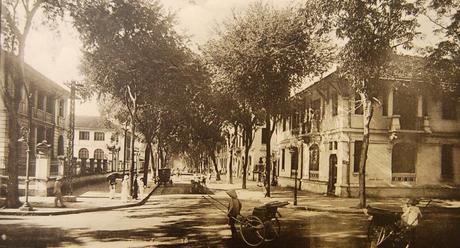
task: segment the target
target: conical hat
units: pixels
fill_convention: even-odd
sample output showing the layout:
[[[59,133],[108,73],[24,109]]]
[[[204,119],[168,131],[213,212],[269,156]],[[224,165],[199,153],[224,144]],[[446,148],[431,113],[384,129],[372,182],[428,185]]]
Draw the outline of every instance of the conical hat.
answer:
[[[232,198],[236,199],[237,198],[237,194],[235,190],[230,190],[225,192]]]

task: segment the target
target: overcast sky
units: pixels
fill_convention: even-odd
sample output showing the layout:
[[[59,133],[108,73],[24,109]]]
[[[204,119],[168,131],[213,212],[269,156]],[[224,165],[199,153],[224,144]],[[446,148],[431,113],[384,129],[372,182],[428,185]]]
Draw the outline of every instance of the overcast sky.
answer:
[[[56,30],[51,30],[45,26],[40,25],[40,15],[38,17],[28,39],[26,54],[26,62],[51,79],[58,83],[63,83],[70,80],[78,80],[82,78],[78,68],[79,63],[81,56],[81,45],[76,30],[73,28],[69,19],[64,20]],[[175,12],[177,17],[177,30],[181,33],[190,36],[191,45],[195,46],[203,44],[212,36],[212,29],[215,25],[231,15],[232,10],[239,12],[244,10],[253,0],[160,0],[166,9]],[[415,44],[419,47],[424,47],[427,45],[434,45],[436,40],[432,34],[433,26],[428,23],[426,19],[421,19],[422,26],[420,30],[425,34],[423,40],[417,40]],[[94,102],[84,104],[77,106],[77,114],[94,115],[99,115]],[[278,6],[285,5],[292,2],[299,2],[302,0],[266,0]]]

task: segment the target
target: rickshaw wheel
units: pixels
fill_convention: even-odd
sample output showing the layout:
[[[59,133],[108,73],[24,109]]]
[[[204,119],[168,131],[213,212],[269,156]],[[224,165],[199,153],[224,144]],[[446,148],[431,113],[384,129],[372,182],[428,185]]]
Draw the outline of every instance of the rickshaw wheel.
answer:
[[[240,227],[241,235],[243,240],[247,245],[255,247],[260,245],[264,242],[265,238],[265,229],[264,224],[261,220],[261,219],[255,216],[251,215],[250,215],[241,223]]]
[[[368,239],[370,243],[370,247],[379,247],[388,237],[391,233],[391,228],[387,226],[377,225],[373,222],[371,222],[368,228]]]
[[[265,242],[266,241],[272,241],[278,238],[280,234],[281,228],[278,218],[274,218],[269,221],[268,220],[265,226],[266,230]]]

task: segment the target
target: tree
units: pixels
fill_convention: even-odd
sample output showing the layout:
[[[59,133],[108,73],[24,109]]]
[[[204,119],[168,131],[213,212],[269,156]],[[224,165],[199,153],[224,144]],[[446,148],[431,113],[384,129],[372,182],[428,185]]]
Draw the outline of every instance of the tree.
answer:
[[[250,104],[249,99],[242,97],[234,97],[237,96],[244,96],[243,88],[242,90],[239,85],[226,76],[225,72],[220,71],[217,65],[212,64],[213,58],[211,57],[219,51],[213,50],[218,47],[211,43],[204,49],[205,58],[208,62],[208,70],[211,72],[213,93],[220,103],[218,105],[220,114],[226,123],[225,134],[230,154],[229,165],[229,179],[232,184],[232,165],[234,148],[237,136],[240,135],[238,131],[238,127],[241,127],[241,133],[243,140],[244,150],[243,173],[242,188],[246,189],[247,172],[249,152],[254,139],[254,134],[260,123],[263,123],[262,119],[263,117],[261,111],[252,110]],[[218,40],[212,42],[226,42],[223,40]],[[233,132],[229,131],[233,128]]]
[[[65,1],[61,0],[4,0],[1,4],[1,16],[2,52],[3,56],[3,49],[8,53],[5,57],[5,77],[1,86],[1,90],[2,98],[6,107],[8,119],[8,137],[9,141],[7,167],[8,177],[6,207],[13,208],[20,206],[18,188],[18,167],[16,163],[18,160],[18,148],[19,130],[18,115],[19,105],[22,98],[22,89],[26,90],[24,97],[28,106],[28,130],[31,130],[32,110],[31,96],[29,88],[25,81],[25,56],[26,42],[37,12],[42,11],[50,22],[63,15]],[[31,136],[33,132],[29,132],[29,142],[33,140]],[[29,146],[34,146],[34,144],[29,144]]]
[[[359,188],[360,204],[362,208],[366,207],[365,175],[370,133],[370,125],[374,111],[374,106],[380,103],[379,99],[379,91],[383,90],[384,84],[380,79],[397,47],[410,48],[413,39],[416,35],[415,29],[417,25],[416,18],[419,10],[413,1],[399,0],[380,0],[374,1],[356,0],[324,1],[325,12],[335,14],[331,20],[335,21],[337,36],[347,41],[340,54],[341,64],[339,71],[342,77],[350,82],[354,91],[359,95],[363,110],[363,140],[359,168]]]
[[[441,90],[436,92],[442,92],[446,95],[454,98],[460,95],[460,20],[460,2],[452,0],[430,0],[428,8],[423,13],[438,27],[436,31],[444,34],[444,39],[440,41],[432,51],[428,57],[428,70],[433,73],[429,73],[432,82],[440,82]],[[434,10],[437,15],[433,17],[430,16],[430,10]]]
[[[264,119],[268,134],[266,148],[266,179],[270,180],[271,154],[270,142],[276,121],[276,117],[283,109],[289,101],[291,90],[303,80],[306,75],[319,75],[325,68],[329,58],[328,39],[320,31],[321,23],[315,10],[315,6],[310,4],[302,11],[293,7],[289,7],[282,9],[277,9],[267,4],[257,2],[249,6],[246,11],[240,14],[234,14],[233,18],[224,23],[223,30],[217,34],[218,38],[212,41],[209,46],[211,50],[216,52],[212,55],[212,63],[225,73],[230,80],[238,85],[241,93],[240,97],[247,99],[252,109],[262,109],[264,113]],[[267,193],[270,197],[270,184],[268,183]]]
[[[129,110],[132,134],[136,134],[136,127],[145,120],[140,120],[139,114],[156,110],[166,93],[174,88],[177,78],[183,75],[182,71],[189,52],[182,43],[182,38],[173,31],[173,16],[163,12],[161,5],[157,2],[118,0],[101,0],[91,1],[76,1],[70,8],[74,23],[83,43],[83,73],[96,91],[121,100]],[[133,182],[134,164],[133,160],[130,170],[130,182]],[[144,117],[150,116],[156,113],[150,113]],[[134,138],[133,143],[132,149],[134,149]]]

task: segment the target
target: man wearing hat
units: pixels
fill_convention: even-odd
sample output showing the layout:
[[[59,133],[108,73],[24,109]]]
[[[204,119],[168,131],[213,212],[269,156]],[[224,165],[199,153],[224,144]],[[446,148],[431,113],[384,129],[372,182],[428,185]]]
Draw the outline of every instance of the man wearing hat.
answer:
[[[235,190],[230,190],[226,192],[231,198],[229,202],[227,214],[228,218],[229,218],[228,223],[230,226],[232,234],[232,238],[236,237],[237,232],[236,231],[235,224],[237,216],[240,215],[240,211],[242,207],[241,203],[237,196],[237,194]]]
[[[63,204],[62,191],[61,192],[62,184],[62,177],[58,176],[60,177],[57,177],[54,185],[54,190],[53,192],[55,196],[54,203],[55,201],[55,207],[59,207],[58,204],[58,200],[60,203],[60,207],[67,207]]]

